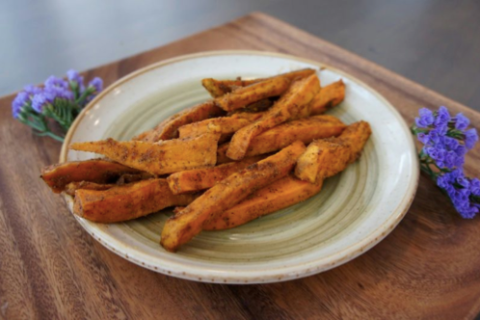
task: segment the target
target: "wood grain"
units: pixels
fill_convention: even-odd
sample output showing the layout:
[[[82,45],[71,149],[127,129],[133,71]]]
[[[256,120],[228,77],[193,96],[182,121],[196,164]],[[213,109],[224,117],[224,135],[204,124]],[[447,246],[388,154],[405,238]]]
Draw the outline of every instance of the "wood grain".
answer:
[[[143,269],[115,255],[91,238],[76,222],[59,196],[52,194],[39,178],[40,168],[57,161],[61,143],[31,135],[28,128],[11,119],[10,105],[13,95],[0,99],[0,146],[2,151],[2,164],[0,168],[0,319],[64,319],[68,318],[113,319],[165,318],[170,319],[286,319],[309,318],[344,319],[390,318],[407,319],[425,318],[444,319],[474,318],[480,310],[480,238],[478,234],[480,219],[464,220],[458,217],[448,199],[425,176],[421,177],[417,195],[409,212],[399,226],[382,242],[364,255],[336,269],[303,279],[277,284],[240,286],[203,284],[172,278]],[[343,70],[363,80],[384,95],[410,123],[421,105],[432,108],[445,105],[454,112],[464,112],[478,127],[480,114],[344,50],[266,15],[255,13],[230,23],[154,50],[89,71],[85,77],[101,76],[108,84],[133,71],[160,60],[188,53],[222,49],[254,49],[288,53],[316,60]],[[478,146],[468,155],[466,166],[467,174],[480,176],[480,150]]]

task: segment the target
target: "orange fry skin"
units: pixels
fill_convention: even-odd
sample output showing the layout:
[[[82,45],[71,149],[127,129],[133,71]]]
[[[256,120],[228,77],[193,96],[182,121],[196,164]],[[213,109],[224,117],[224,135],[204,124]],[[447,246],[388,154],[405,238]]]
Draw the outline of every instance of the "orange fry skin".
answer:
[[[253,139],[246,153],[246,157],[273,152],[279,150],[297,140],[299,140],[307,144],[316,139],[320,139],[332,137],[340,135],[346,127],[339,119],[329,115],[319,115],[313,117],[290,121],[275,127],[261,134]],[[226,143],[218,147],[217,154],[217,164],[222,163],[226,163],[232,161],[226,154],[230,144]]]
[[[350,151],[349,146],[336,138],[331,138],[329,139],[313,141],[307,148],[304,154],[300,158],[295,169],[295,175],[300,179],[311,183],[315,183],[342,171],[347,167],[350,156]]]
[[[322,181],[317,184],[312,184],[308,182],[300,180],[289,174],[288,176],[276,181],[269,185],[253,193],[244,200],[233,207],[223,212],[211,219],[206,221],[203,226],[203,230],[223,230],[233,228],[244,224],[259,217],[278,211],[305,200],[320,192],[322,185]]]
[[[359,157],[364,146],[371,134],[371,128],[367,122],[361,121],[347,127],[339,137],[335,138],[314,141],[309,145],[304,153],[299,159],[295,171],[295,175],[302,180],[314,183],[337,174],[342,171],[351,163],[355,162]]]
[[[321,88],[320,92],[314,97],[310,103],[310,114],[313,115],[323,114],[329,109],[339,104],[344,100],[345,96],[345,86],[344,81],[340,80]]]
[[[130,173],[134,174],[139,173],[139,170],[128,167],[116,162],[104,159],[90,159],[92,160],[80,161],[71,161],[46,167],[42,170],[41,177],[44,181],[55,193],[59,193],[65,189],[66,185],[72,182],[76,182],[87,181],[102,184],[112,182],[123,174]]]
[[[163,141],[159,143],[155,143],[140,141],[118,141],[111,139],[101,141],[77,143],[72,144],[70,148],[75,150],[82,151],[93,152],[104,155],[111,159],[130,167],[150,173],[154,175],[160,175],[206,166],[212,166],[216,164],[216,158],[217,144],[220,134],[204,134],[191,139],[179,139]]]
[[[261,156],[257,156],[255,157],[250,157],[238,162],[233,162],[213,167],[188,170],[171,174],[167,179],[167,181],[171,190],[174,194],[181,194],[181,193],[197,191],[208,189],[232,174],[245,168],[254,163],[259,161],[265,157]]]
[[[243,108],[252,103],[267,98],[280,95],[288,89],[290,82],[288,79],[281,77],[277,77],[255,83],[249,86],[240,88],[232,92],[215,99],[216,105],[226,111],[232,111]]]
[[[287,175],[296,162],[296,159],[306,150],[303,142],[297,141],[279,152],[246,168],[231,175],[227,178],[221,181],[207,191],[175,216],[167,220],[162,232],[161,239],[161,245],[168,251],[176,251],[179,247],[187,242],[200,232],[203,224],[206,220],[215,216],[240,202],[250,194],[263,187]]]
[[[79,189],[75,191],[75,195],[73,213],[87,220],[104,223],[110,223],[126,221],[140,217],[158,211],[167,207],[187,205],[194,200],[196,196],[192,194],[180,195],[175,195],[171,192],[165,179],[151,179],[120,186],[114,186],[107,190],[89,190]]]
[[[100,184],[92,182],[86,181],[83,181],[79,182],[72,182],[66,185],[65,188],[64,192],[69,195],[74,196],[76,190],[80,189],[93,190],[105,190],[110,189],[110,188],[115,186],[115,184]]]
[[[168,140],[178,138],[178,128],[184,125],[195,122],[214,117],[226,114],[223,110],[216,106],[212,100],[210,100],[187,109],[168,118],[159,124],[153,129],[142,133],[132,139],[133,140],[152,142],[156,142],[162,140]]]
[[[255,137],[268,130],[295,117],[300,114],[305,114],[302,108],[308,108],[308,104],[318,92],[320,88],[319,78],[314,74],[306,78],[293,82],[289,89],[281,97],[265,115],[253,123],[237,131],[232,138],[231,142],[227,151],[227,155],[230,159],[239,160],[245,157],[248,148],[251,142]]]
[[[313,74],[316,72],[316,69],[306,68],[289,72],[266,78],[259,78],[251,80],[244,80],[240,79],[232,80],[218,80],[211,78],[207,78],[202,80],[202,84],[205,88],[211,95],[214,98],[216,98],[233,91],[239,87],[243,87],[269,79],[283,77],[287,79],[291,82],[296,79],[304,78]]]
[[[225,117],[221,117],[209,119],[185,125],[179,128],[179,134],[180,138],[190,138],[198,136],[205,133],[211,133],[230,134],[235,132],[247,125],[260,118],[264,113],[242,112],[244,113],[237,113],[230,116]]]

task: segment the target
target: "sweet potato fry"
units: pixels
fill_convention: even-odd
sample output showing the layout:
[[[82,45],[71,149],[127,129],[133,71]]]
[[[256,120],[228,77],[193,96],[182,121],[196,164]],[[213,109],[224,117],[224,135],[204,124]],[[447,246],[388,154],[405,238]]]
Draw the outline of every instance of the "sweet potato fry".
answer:
[[[233,112],[233,113],[238,112],[242,113],[243,112],[261,112],[266,110],[272,106],[273,104],[272,99],[267,98],[255,102],[250,104],[245,107],[245,109],[241,109]]]
[[[221,230],[228,229],[239,226],[257,218],[274,212],[283,209],[307,199],[318,193],[321,189],[323,180],[319,184],[314,184],[304,181],[298,179],[293,176],[289,175],[257,191],[249,196],[244,200],[233,207],[219,214],[212,219],[206,221],[202,226],[203,230]]]
[[[252,103],[263,99],[275,96],[279,96],[288,89],[290,85],[290,81],[283,77],[277,77],[270,79],[253,84],[249,86],[240,88],[232,92],[219,97],[214,100],[217,106],[226,111],[231,111],[243,108]]]
[[[213,117],[219,116],[224,114],[224,111],[215,105],[213,101],[208,101],[185,110],[168,118],[162,122],[153,129],[140,134],[131,140],[136,140],[150,142],[154,142],[164,140],[174,139],[178,137],[178,128],[184,125]]]
[[[227,117],[221,117],[209,119],[185,125],[179,128],[179,132],[180,138],[190,138],[198,136],[205,133],[213,133],[228,134],[233,133],[245,126],[260,118],[264,113],[243,112],[241,113],[237,113]]]
[[[275,127],[261,134],[253,139],[246,153],[246,157],[273,152],[279,150],[297,140],[299,140],[307,144],[316,139],[320,139],[338,136],[347,127],[339,119],[329,115],[320,115],[307,118],[288,122]],[[226,163],[232,161],[226,154],[229,144],[227,143],[218,147],[217,156],[217,164]]]
[[[217,144],[220,134],[204,134],[191,139],[180,139],[168,140],[157,143],[146,142],[142,141],[118,141],[111,139],[101,141],[77,143],[72,144],[70,148],[75,150],[99,153],[104,155],[111,159],[130,167],[145,171],[154,175],[159,175],[206,166],[212,166],[216,164],[216,156]]]
[[[232,174],[245,168],[254,163],[259,161],[265,157],[260,156],[250,157],[238,162],[233,162],[214,167],[197,169],[182,171],[170,175],[167,179],[170,188],[174,194],[196,191],[207,189],[213,186],[218,182],[226,178]]]
[[[344,170],[348,164],[348,160],[350,159],[350,151],[349,146],[336,138],[330,138],[332,139],[316,140],[310,144],[305,152],[300,158],[295,169],[295,174],[299,179],[313,183],[336,174]]]
[[[107,223],[121,222],[137,218],[158,211],[167,207],[179,205],[186,205],[193,201],[196,196],[192,194],[180,195],[175,195],[171,192],[165,179],[151,179],[121,186],[114,186],[107,190],[88,190],[80,189],[75,191],[75,196],[73,212],[80,217],[96,222]]]
[[[349,163],[355,162],[360,156],[365,144],[369,138],[372,133],[371,127],[368,122],[364,121],[359,121],[352,124],[347,127],[338,138],[345,143],[349,145],[350,151],[350,155]]]
[[[93,160],[67,162],[46,167],[42,170],[41,177],[47,185],[51,188],[53,192],[58,193],[64,190],[66,185],[72,182],[76,182],[87,181],[102,184],[114,182],[123,174],[130,173],[139,173],[140,171],[136,169],[130,168],[119,163],[104,159],[91,159]]]
[[[149,173],[145,172],[140,172],[142,173],[130,174],[123,174],[119,177],[115,183],[117,185],[122,185],[147,179],[154,178],[154,176]]]
[[[321,114],[325,112],[329,109],[337,105],[343,101],[345,96],[345,85],[342,80],[340,80],[333,83],[322,88],[318,94],[314,97],[310,103],[310,115],[316,115]]]
[[[264,79],[247,80],[243,80],[239,79],[235,80],[218,80],[211,78],[207,78],[202,80],[202,84],[206,90],[210,93],[210,95],[214,98],[220,97],[228,93],[232,92],[232,89],[238,87],[244,87],[252,84]]]
[[[250,80],[243,80],[239,79],[233,80],[218,80],[210,78],[204,79],[202,80],[202,84],[212,97],[216,98],[228,93],[232,92],[234,88],[243,87],[262,81],[269,79],[280,77],[284,77],[291,81],[296,80],[294,79],[304,78],[316,72],[314,69],[307,68],[281,74],[267,78],[261,78]]]
[[[367,122],[361,121],[347,127],[339,137],[323,140],[318,140],[311,143],[305,152],[299,159],[295,171],[295,175],[302,180],[314,183],[334,175],[344,170],[348,165],[358,159],[363,148],[371,133],[370,125]]]
[[[216,98],[221,96],[230,91],[231,90],[227,87],[222,87],[221,82],[212,78],[206,78],[201,80],[201,82],[203,86],[210,94],[213,98]]]
[[[110,188],[115,186],[115,184],[100,184],[92,182],[86,181],[82,181],[80,182],[72,182],[66,185],[64,191],[67,194],[74,196],[76,190],[80,189],[93,190],[105,190],[110,189]]]
[[[297,141],[276,154],[250,166],[245,169],[235,173],[215,185],[194,201],[178,214],[167,220],[162,232],[161,239],[161,244],[167,251],[175,251],[183,244],[187,242],[202,230],[203,223],[208,219],[235,205],[257,190],[287,175],[295,163],[297,158],[304,152],[305,148],[303,142]]]
[[[251,142],[255,137],[268,130],[297,116],[298,114],[303,113],[302,109],[306,107],[320,89],[319,81],[317,76],[314,74],[306,78],[295,81],[280,99],[276,102],[272,108],[267,111],[265,115],[253,123],[237,131],[232,138],[231,142],[227,151],[227,156],[234,160],[239,160],[244,157]]]

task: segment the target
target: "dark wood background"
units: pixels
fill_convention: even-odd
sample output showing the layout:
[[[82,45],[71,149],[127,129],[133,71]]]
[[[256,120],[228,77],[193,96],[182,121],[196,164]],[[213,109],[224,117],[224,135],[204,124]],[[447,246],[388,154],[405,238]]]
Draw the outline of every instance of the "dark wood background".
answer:
[[[26,83],[39,83],[51,74],[61,75],[71,68],[84,70],[148,50],[228,21],[253,11],[263,11],[329,41],[475,109],[480,111],[480,7],[480,0],[308,0],[301,1],[283,0],[181,0],[146,0],[142,1],[120,0],[113,1],[79,0],[58,1],[52,0],[7,0],[0,2],[0,96],[19,90]]]
[[[29,128],[10,118],[10,105],[13,95],[0,99],[0,149],[2,153],[0,169],[0,319],[290,319],[472,319],[480,312],[480,219],[466,220],[457,215],[448,198],[425,175],[421,176],[416,196],[410,209],[403,220],[384,240],[364,254],[348,263],[329,271],[302,279],[282,283],[259,285],[228,285],[206,284],[173,278],[141,268],[107,250],[84,231],[75,220],[60,196],[52,194],[38,176],[41,167],[57,161],[61,143],[32,135]],[[101,76],[108,85],[119,78],[151,63],[184,54],[218,49],[247,49],[284,52],[322,62],[350,73],[375,88],[397,108],[407,122],[411,123],[421,105],[432,108],[445,103],[453,113],[463,112],[476,124],[480,123],[479,113],[342,49],[268,16],[256,13],[213,29],[133,57],[99,67],[89,71],[86,77]],[[480,176],[480,144],[468,154],[465,168],[470,176]]]

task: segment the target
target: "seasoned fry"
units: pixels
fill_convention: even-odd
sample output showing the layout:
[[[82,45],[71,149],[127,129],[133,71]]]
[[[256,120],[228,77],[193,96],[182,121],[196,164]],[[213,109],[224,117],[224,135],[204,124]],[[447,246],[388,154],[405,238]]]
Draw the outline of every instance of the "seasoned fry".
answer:
[[[214,99],[228,93],[232,92],[232,89],[236,87],[242,87],[250,85],[264,79],[247,80],[243,80],[239,79],[235,80],[218,80],[211,78],[207,78],[202,80],[202,84],[204,87],[210,94]]]
[[[77,143],[72,144],[70,148],[74,150],[92,152],[105,155],[109,158],[127,166],[141,170],[156,175],[160,175],[206,166],[212,166],[216,164],[216,158],[217,144],[220,134],[205,134],[191,139],[179,139],[163,141],[158,143],[154,143],[141,141],[118,141],[111,139],[101,141]]]
[[[332,139],[318,140],[313,142],[308,146],[306,151],[300,158],[295,169],[295,173],[298,178],[302,180],[314,183],[327,177],[332,176],[339,172],[343,171],[346,167],[350,158],[350,147],[337,138],[330,138]]]
[[[190,138],[198,136],[205,133],[213,133],[228,134],[233,133],[245,126],[253,122],[261,117],[264,113],[243,112],[241,113],[237,113],[227,117],[221,117],[209,119],[185,125],[179,128],[179,132],[180,138]]]
[[[115,184],[117,185],[121,185],[125,184],[139,181],[149,179],[155,177],[149,173],[145,172],[140,172],[142,173],[130,174],[124,174],[119,177]]]
[[[74,196],[76,190],[80,189],[93,190],[105,190],[110,189],[110,188],[115,186],[115,184],[100,184],[92,182],[86,181],[82,181],[78,182],[72,182],[66,185],[65,188],[64,192],[69,195]]]
[[[342,140],[343,142],[348,144],[351,151],[350,153],[351,155],[349,160],[349,164],[355,162],[360,156],[365,144],[369,138],[372,132],[371,128],[368,122],[364,121],[359,121],[348,126],[344,131],[338,138]]]
[[[249,196],[244,200],[233,207],[217,215],[212,219],[206,221],[201,228],[204,230],[221,230],[233,228],[239,226],[257,218],[274,212],[283,209],[307,199],[318,193],[321,189],[323,180],[319,184],[314,184],[304,181],[298,179],[293,176],[289,175],[257,191]]]
[[[240,88],[232,92],[219,97],[214,100],[217,106],[226,111],[233,111],[244,107],[254,102],[267,98],[280,95],[288,89],[290,82],[288,79],[281,77],[276,77],[271,79],[270,79],[253,84],[249,86]]]
[[[299,159],[295,171],[295,175],[302,180],[314,183],[334,175],[344,170],[348,165],[358,159],[363,148],[371,133],[370,125],[367,122],[361,121],[347,127],[339,137],[323,140],[318,140],[311,143],[305,152]]]
[[[302,109],[308,107],[308,103],[310,102],[320,89],[319,81],[317,76],[314,74],[306,78],[294,82],[286,92],[262,118],[236,132],[232,138],[231,142],[227,151],[227,155],[230,159],[239,160],[244,157],[251,142],[255,137],[268,130],[294,117],[303,112]]]
[[[206,78],[201,81],[202,85],[210,94],[213,98],[216,98],[221,96],[230,91],[228,87],[222,87],[220,83],[222,83],[221,82],[212,78]]]
[[[151,179],[121,186],[114,186],[107,190],[86,190],[82,189],[76,190],[73,210],[75,214],[81,217],[95,222],[110,223],[126,221],[140,217],[158,211],[167,207],[179,205],[186,205],[193,201],[196,196],[191,194],[181,195],[175,195],[171,192],[165,179]]]
[[[162,122],[153,129],[140,134],[131,140],[136,140],[150,142],[156,142],[162,140],[174,139],[178,137],[178,128],[184,125],[213,117],[224,115],[224,111],[215,105],[213,101],[208,101],[185,110],[168,118]]]
[[[248,86],[255,83],[269,79],[281,77],[287,78],[290,82],[296,79],[304,78],[313,74],[316,72],[314,69],[307,68],[281,74],[267,78],[261,78],[250,80],[243,80],[239,79],[235,80],[216,80],[211,78],[203,79],[202,84],[212,97],[216,98],[231,92],[235,88]]]
[[[196,191],[207,189],[213,186],[218,182],[226,178],[232,174],[245,168],[250,165],[263,159],[265,157],[259,156],[254,157],[250,157],[238,162],[229,163],[214,167],[189,170],[178,172],[171,175],[166,179],[170,188],[174,194]]]
[[[320,92],[316,95],[310,103],[310,115],[316,115],[321,114],[325,112],[329,109],[337,105],[343,101],[345,96],[345,85],[342,80],[340,80],[321,88]]]
[[[233,113],[238,112],[242,113],[243,112],[261,112],[266,110],[272,106],[273,104],[272,100],[268,98],[267,98],[255,102],[248,105],[243,109],[233,111]]]
[[[74,161],[48,166],[42,170],[41,177],[47,185],[51,188],[53,192],[58,193],[64,190],[66,185],[72,182],[76,182],[87,181],[102,184],[113,182],[123,174],[130,173],[139,173],[139,170],[127,167],[119,163],[104,159],[91,159],[93,160],[79,161]]]
[[[243,170],[235,173],[215,185],[194,201],[178,214],[167,220],[162,232],[161,240],[161,244],[167,251],[175,251],[183,244],[187,242],[202,230],[203,223],[208,219],[213,217],[243,200],[250,194],[263,187],[285,176],[291,170],[297,159],[306,148],[302,142],[298,141],[276,154],[250,166]]]
[[[307,144],[316,139],[320,139],[338,136],[347,127],[339,119],[329,115],[320,115],[298,120],[290,121],[275,127],[261,134],[253,139],[246,153],[246,157],[273,152],[279,150],[297,140],[299,140]],[[217,164],[233,161],[225,155],[230,144],[225,144],[218,147],[217,156]]]

